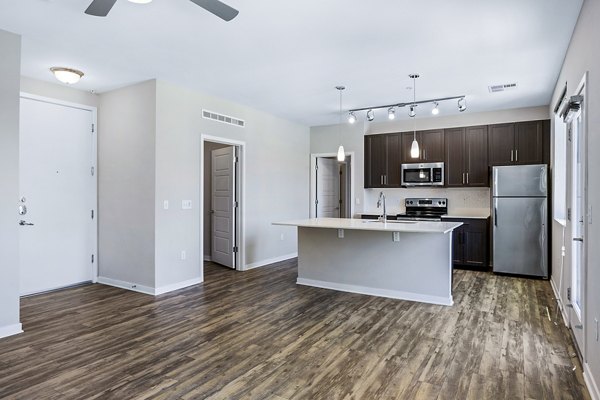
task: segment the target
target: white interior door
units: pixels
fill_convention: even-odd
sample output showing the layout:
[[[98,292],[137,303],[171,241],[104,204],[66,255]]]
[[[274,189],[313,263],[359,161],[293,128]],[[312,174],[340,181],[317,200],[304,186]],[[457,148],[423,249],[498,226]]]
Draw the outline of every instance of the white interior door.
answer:
[[[323,158],[319,157],[316,161],[317,162],[316,179],[316,217],[323,217],[340,218],[340,180],[339,165],[336,159]]]
[[[236,184],[235,179],[235,147],[232,146],[212,151],[212,170],[211,174],[212,184],[211,205],[212,225],[211,229],[212,239],[211,257],[212,261],[235,270],[235,256],[234,247],[236,246],[235,217],[235,205],[236,200],[235,191]]]
[[[583,138],[583,116],[581,110],[573,119],[570,124],[571,142],[571,175],[571,211],[570,226],[572,243],[571,244],[571,265],[572,269],[571,296],[572,309],[570,319],[575,338],[581,352],[584,352],[584,327],[583,323],[585,306],[585,223],[585,156]]]
[[[20,239],[20,291],[22,295],[37,293],[93,280],[94,223],[91,214],[95,206],[95,179],[90,171],[94,160],[94,151],[92,126],[94,117],[91,111],[26,98],[22,98],[20,116],[20,181],[21,207],[26,207],[27,212],[21,216]]]

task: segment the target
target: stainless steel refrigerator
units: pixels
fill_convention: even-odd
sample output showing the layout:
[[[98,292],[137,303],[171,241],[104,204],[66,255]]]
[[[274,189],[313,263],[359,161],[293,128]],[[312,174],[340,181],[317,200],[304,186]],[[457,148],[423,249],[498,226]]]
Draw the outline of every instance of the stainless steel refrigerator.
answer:
[[[500,166],[492,168],[492,210],[493,238],[493,268],[494,272],[534,276],[548,278],[548,233],[547,212],[548,208],[547,197],[547,165],[524,165],[522,166]]]

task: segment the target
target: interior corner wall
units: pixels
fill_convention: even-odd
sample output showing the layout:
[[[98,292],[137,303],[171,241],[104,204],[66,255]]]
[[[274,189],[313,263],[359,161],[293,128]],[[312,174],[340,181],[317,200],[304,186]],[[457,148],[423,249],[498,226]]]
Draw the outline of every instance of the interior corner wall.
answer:
[[[584,313],[585,345],[584,360],[587,364],[587,376],[595,382],[596,390],[600,387],[600,343],[596,335],[597,325],[595,321],[600,319],[600,247],[596,244],[600,242],[600,157],[595,156],[600,146],[600,50],[596,38],[600,37],[600,2],[595,0],[585,0],[579,16],[549,108],[551,113],[566,83],[568,96],[573,95],[585,72],[589,72],[587,84],[588,98],[584,101],[587,109],[588,159],[588,205],[592,208],[593,223],[587,225],[587,256],[586,309]],[[553,250],[554,266],[560,261],[560,246],[555,246]],[[553,236],[562,238],[562,227],[554,221]],[[595,392],[596,398],[600,398],[600,392]],[[565,271],[565,276],[570,276],[569,271]],[[553,275],[553,280],[558,279]]]
[[[20,36],[0,30],[0,47],[2,55],[0,59],[0,337],[11,335],[21,331],[21,325],[19,321],[19,293],[18,220],[17,207],[19,195],[19,107],[21,44]]]
[[[152,80],[106,93],[100,94],[98,128],[98,241],[99,281],[130,287],[134,285],[140,290],[152,291],[155,287],[155,191],[156,81]]]
[[[309,217],[309,128],[248,107],[159,81],[157,87],[156,191],[156,243],[157,285],[161,287],[195,279],[202,275],[202,264],[201,256],[203,219],[201,211],[203,207],[200,197],[201,176],[200,167],[203,158],[200,154],[201,135],[207,135],[245,143],[242,163],[245,167],[244,180],[245,194],[241,204],[244,214],[245,254],[244,267],[252,267],[293,256],[297,253],[297,239],[295,230],[271,225],[275,221]],[[247,124],[242,128],[202,118],[203,109],[243,119]],[[192,200],[192,210],[181,210],[181,200]],[[163,200],[168,200],[175,206],[166,211],[162,209]],[[181,260],[181,250],[186,250],[186,260]]]
[[[53,83],[22,76],[21,77],[21,92],[49,98],[98,108],[99,104],[99,95],[88,92],[90,91],[81,90],[57,82]]]

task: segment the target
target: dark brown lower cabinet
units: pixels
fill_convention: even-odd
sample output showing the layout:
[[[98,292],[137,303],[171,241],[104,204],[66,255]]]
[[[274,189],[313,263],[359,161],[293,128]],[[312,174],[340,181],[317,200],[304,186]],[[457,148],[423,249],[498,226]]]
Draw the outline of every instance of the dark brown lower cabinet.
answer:
[[[486,270],[489,268],[489,219],[477,219],[449,218],[443,220],[449,222],[461,222],[464,224],[453,231],[453,251],[452,258],[453,266],[458,268],[463,267],[476,268]]]

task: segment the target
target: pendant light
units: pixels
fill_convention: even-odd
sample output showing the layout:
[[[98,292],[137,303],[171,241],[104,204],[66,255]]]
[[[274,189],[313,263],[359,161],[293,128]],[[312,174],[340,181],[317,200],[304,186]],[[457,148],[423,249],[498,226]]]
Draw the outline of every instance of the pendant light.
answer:
[[[414,118],[414,134],[410,152],[411,158],[419,158],[420,151],[418,143],[416,137],[416,114],[414,111],[414,106],[416,106],[416,79],[420,76],[417,74],[412,74],[408,76],[413,79],[413,107],[411,107],[411,117]]]
[[[338,126],[339,132],[339,143],[340,143],[337,154],[337,158],[338,162],[344,162],[345,160],[345,153],[343,145],[341,144],[342,132],[342,93],[345,88],[344,86],[336,86],[336,88],[339,92],[339,96],[340,100],[339,105],[339,122]]]

